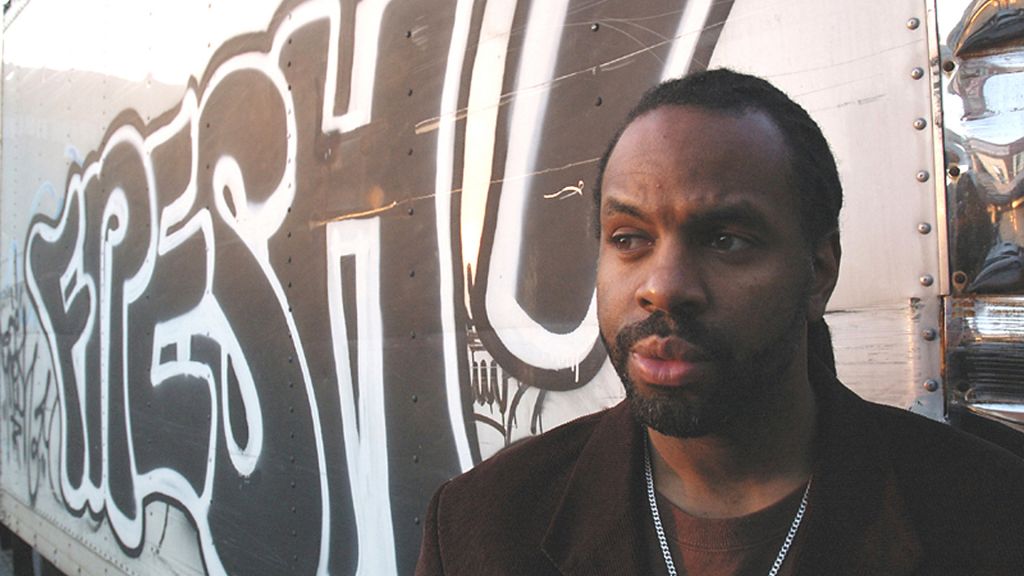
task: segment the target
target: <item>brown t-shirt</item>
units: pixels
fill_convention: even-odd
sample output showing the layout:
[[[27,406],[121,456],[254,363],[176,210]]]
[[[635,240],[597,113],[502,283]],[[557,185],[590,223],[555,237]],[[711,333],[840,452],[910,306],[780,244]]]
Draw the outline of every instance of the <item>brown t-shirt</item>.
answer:
[[[725,519],[707,519],[691,516],[658,494],[658,506],[677,572],[681,576],[755,576],[768,574],[790,529],[804,492],[802,487],[777,503],[763,510],[741,517]],[[658,543],[654,527],[651,521],[648,541],[653,543],[650,552],[655,573],[666,573],[664,558]],[[802,539],[798,537],[793,543],[778,574],[783,576],[792,574],[799,551],[799,546]]]

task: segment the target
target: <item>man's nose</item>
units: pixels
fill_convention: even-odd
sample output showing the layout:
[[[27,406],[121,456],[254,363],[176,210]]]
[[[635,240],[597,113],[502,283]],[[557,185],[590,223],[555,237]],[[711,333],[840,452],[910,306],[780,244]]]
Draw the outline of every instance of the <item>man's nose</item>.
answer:
[[[636,291],[636,298],[639,305],[648,312],[659,310],[666,312],[691,311],[699,310],[708,303],[708,295],[700,265],[699,256],[693,248],[674,242],[662,242],[650,256],[647,269]]]

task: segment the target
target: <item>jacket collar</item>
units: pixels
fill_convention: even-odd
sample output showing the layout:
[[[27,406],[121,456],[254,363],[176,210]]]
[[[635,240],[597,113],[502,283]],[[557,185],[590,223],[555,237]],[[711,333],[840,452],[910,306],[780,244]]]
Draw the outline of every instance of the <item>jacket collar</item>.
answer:
[[[812,364],[811,373],[819,408],[816,465],[805,525],[801,527],[801,536],[805,538],[801,550],[798,574],[846,573],[853,574],[889,574],[897,576],[913,573],[923,560],[923,550],[914,526],[892,463],[898,456],[890,453],[890,443],[878,422],[879,412],[844,386],[824,366]]]
[[[811,369],[819,411],[816,469],[807,514],[798,536],[797,574],[864,574],[883,573],[898,576],[912,573],[922,560],[922,548],[912,525],[887,450],[887,441],[872,422],[875,417],[866,403],[846,388],[821,365]],[[651,545],[646,541],[651,519],[642,480],[644,436],[625,401],[606,412],[582,450],[543,540],[542,549],[565,576],[578,576],[603,573],[648,574]]]
[[[582,449],[569,481],[543,540],[542,549],[565,576],[580,576],[606,573],[639,574],[649,573],[644,529],[651,521],[642,482],[644,436],[625,401],[607,411]]]

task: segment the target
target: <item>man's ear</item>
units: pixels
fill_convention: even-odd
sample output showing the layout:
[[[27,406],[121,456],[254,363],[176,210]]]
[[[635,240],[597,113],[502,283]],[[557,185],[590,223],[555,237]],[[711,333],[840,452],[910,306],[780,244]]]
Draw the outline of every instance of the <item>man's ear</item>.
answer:
[[[812,322],[819,320],[824,314],[826,306],[837,283],[841,258],[841,245],[838,231],[834,231],[819,239],[814,245],[812,255],[812,280],[808,291],[807,310],[807,321]]]

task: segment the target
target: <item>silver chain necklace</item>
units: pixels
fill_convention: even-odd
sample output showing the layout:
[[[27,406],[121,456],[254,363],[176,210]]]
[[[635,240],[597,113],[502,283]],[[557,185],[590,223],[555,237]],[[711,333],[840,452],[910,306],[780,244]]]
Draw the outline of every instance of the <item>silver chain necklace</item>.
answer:
[[[669,576],[677,576],[676,570],[661,519],[655,495],[649,443],[646,437],[644,444],[645,450],[645,478],[648,499],[657,536]],[[796,535],[807,507],[809,490],[811,486],[811,479],[809,479],[805,488],[800,505],[768,576],[776,576],[786,558],[787,554]]]

